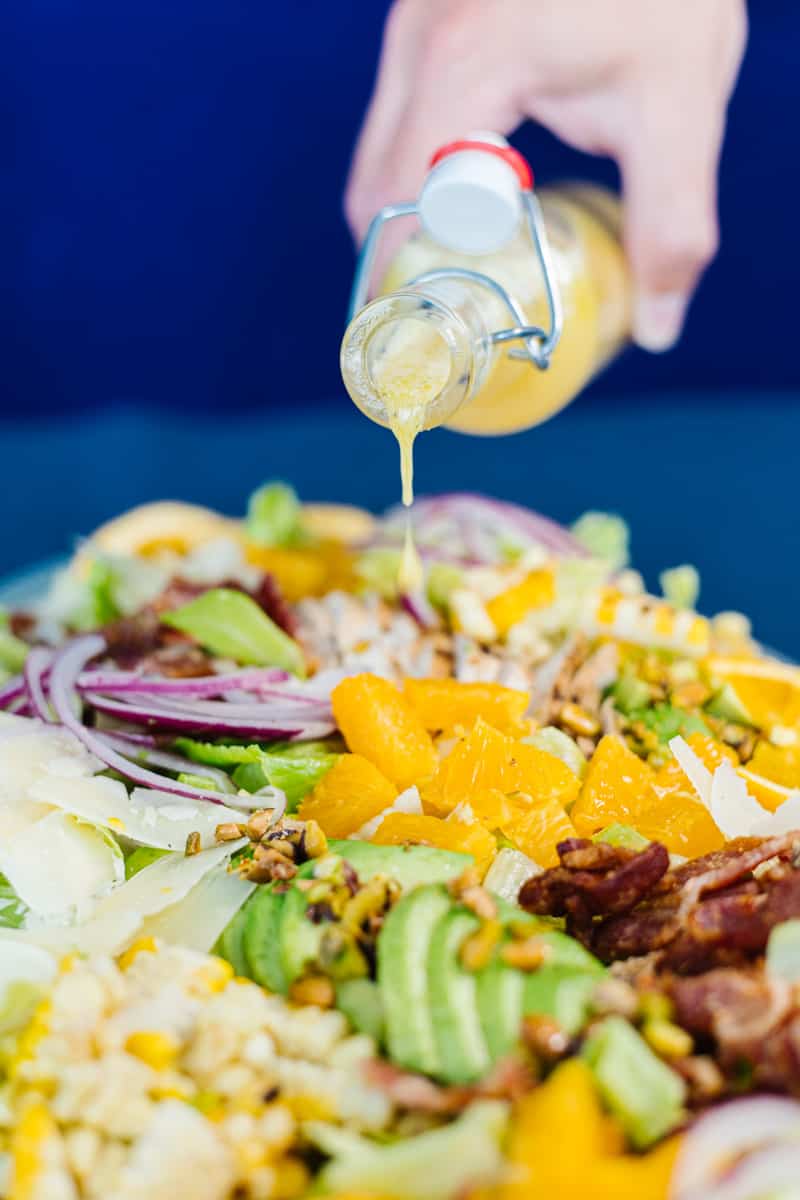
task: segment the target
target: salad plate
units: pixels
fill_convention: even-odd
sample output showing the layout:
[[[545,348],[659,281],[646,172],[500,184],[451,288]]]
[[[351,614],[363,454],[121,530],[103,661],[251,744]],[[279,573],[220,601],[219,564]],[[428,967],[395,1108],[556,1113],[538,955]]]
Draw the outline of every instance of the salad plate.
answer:
[[[747,1200],[795,1194],[800,1165],[800,669],[758,644],[743,613],[703,614],[698,570],[685,564],[665,570],[652,594],[629,561],[627,528],[617,516],[588,512],[568,529],[524,508],[469,493],[429,497],[380,517],[346,506],[302,503],[287,484],[267,484],[252,496],[241,519],[174,502],[135,508],[89,535],[72,557],[41,564],[0,584],[0,1196],[10,1200],[144,1200],[283,1200],[310,1195],[383,1200],[527,1200],[538,1197]],[[425,573],[417,591],[398,585],[408,521]]]

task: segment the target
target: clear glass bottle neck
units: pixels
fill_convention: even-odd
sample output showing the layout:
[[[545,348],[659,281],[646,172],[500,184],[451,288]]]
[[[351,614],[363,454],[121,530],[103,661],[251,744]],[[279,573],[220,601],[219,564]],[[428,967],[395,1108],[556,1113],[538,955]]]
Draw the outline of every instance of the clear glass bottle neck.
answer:
[[[482,386],[491,359],[491,344],[479,305],[468,284],[458,280],[444,278],[407,286],[370,302],[354,317],[344,335],[340,358],[343,380],[354,403],[375,422],[388,427],[403,425],[420,431],[446,423]]]

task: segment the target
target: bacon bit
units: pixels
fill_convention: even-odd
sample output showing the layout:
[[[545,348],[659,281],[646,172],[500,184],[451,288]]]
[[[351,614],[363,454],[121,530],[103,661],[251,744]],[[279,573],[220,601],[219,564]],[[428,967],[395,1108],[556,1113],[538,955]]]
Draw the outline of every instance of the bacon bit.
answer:
[[[508,1058],[499,1062],[484,1079],[474,1085],[442,1087],[424,1076],[405,1071],[383,1060],[368,1060],[363,1067],[366,1083],[382,1091],[399,1108],[444,1115],[454,1115],[462,1111],[477,1099],[518,1099],[535,1083],[531,1067],[514,1058]]]

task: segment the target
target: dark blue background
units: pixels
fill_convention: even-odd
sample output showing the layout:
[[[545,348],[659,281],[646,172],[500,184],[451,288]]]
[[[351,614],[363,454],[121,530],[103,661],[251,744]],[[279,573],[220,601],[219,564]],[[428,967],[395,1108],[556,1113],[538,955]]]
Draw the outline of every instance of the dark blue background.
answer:
[[[293,475],[307,491],[381,505],[395,498],[396,480],[390,447],[351,418],[338,381],[337,352],[352,269],[352,250],[340,212],[350,149],[370,91],[386,0],[291,4],[244,0],[5,0],[0,10],[0,443],[7,517],[0,527],[0,571],[49,553],[123,504],[170,492],[231,506],[260,476]],[[756,612],[763,633],[800,653],[793,609],[800,579],[795,528],[798,421],[797,283],[800,273],[797,227],[800,16],[795,0],[762,0],[753,9],[750,47],[732,108],[721,177],[723,251],[704,281],[680,349],[658,360],[631,350],[565,417],[523,438],[480,443],[445,435],[422,454],[421,486],[471,486],[529,501],[564,518],[591,504],[622,507],[635,521],[638,556],[649,570],[683,556],[707,565],[708,603],[744,606]],[[612,168],[573,154],[530,127],[517,138],[542,180],[570,174],[613,180]],[[324,405],[330,415],[315,428],[309,414]],[[360,440],[349,452],[343,435],[350,428]]]

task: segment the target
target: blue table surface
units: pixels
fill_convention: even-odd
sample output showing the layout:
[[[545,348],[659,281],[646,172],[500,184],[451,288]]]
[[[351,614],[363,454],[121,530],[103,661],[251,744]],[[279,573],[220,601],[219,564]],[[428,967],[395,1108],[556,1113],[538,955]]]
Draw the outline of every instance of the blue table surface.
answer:
[[[800,531],[797,518],[798,446],[800,442],[800,396],[764,393],[730,398],[714,395],[644,396],[615,404],[580,401],[550,423],[512,438],[475,439],[440,431],[420,437],[417,456],[418,492],[471,489],[521,502],[568,522],[590,507],[616,511],[628,518],[632,531],[634,561],[653,587],[662,568],[688,561],[700,567],[703,583],[701,607],[708,612],[731,608],[747,611],[761,640],[799,658],[800,628],[796,613],[800,581]],[[269,477],[290,479],[304,498],[348,501],[378,510],[396,501],[399,487],[396,449],[390,435],[361,418],[345,399],[304,413],[197,416],[124,408],[45,421],[0,423],[4,484],[4,519],[0,525],[0,574],[6,575],[67,550],[102,521],[136,503],[168,497],[210,504],[230,513],[241,513],[249,491]]]

